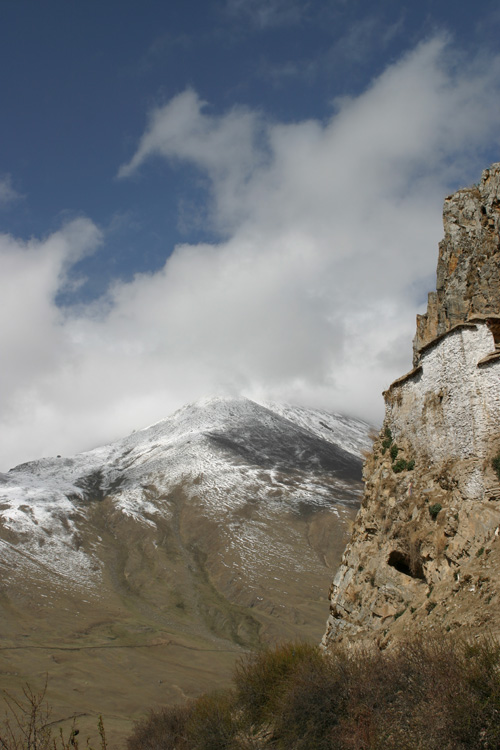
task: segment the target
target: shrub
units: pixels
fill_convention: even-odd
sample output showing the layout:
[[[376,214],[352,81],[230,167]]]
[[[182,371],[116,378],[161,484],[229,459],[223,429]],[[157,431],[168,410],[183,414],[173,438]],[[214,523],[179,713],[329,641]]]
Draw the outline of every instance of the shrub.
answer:
[[[189,704],[185,706],[173,706],[150,712],[148,716],[136,723],[132,734],[127,741],[127,750],[188,750],[189,746],[186,734],[186,726],[190,711]]]
[[[287,686],[287,682],[296,670],[305,664],[312,664],[317,667],[321,664],[322,658],[318,648],[304,643],[290,643],[266,650],[239,661],[235,668],[234,679],[238,704],[252,723],[267,721],[273,717],[275,708]]]
[[[402,459],[400,459],[393,463],[392,468],[395,474],[396,473],[401,473],[401,472],[406,470],[407,468],[407,464],[406,460]]]
[[[429,513],[434,520],[442,509],[442,505],[440,503],[436,503],[430,506],[429,507]]]
[[[351,699],[348,722],[342,722],[341,729],[344,733],[344,747],[366,748],[372,750],[412,750],[417,747],[423,750],[473,750],[497,748],[500,735],[498,720],[499,673],[500,659],[497,645],[482,641],[469,657],[467,646],[459,640],[427,637],[425,641],[419,638],[404,644],[395,652],[381,654],[377,669],[374,654],[369,659],[371,665],[357,694],[350,688]],[[356,745],[356,719],[363,716],[365,736]],[[355,681],[362,680],[362,672]],[[349,726],[350,736],[345,734]]]
[[[37,692],[27,683],[22,689],[22,697],[17,697],[4,690],[3,696],[6,707],[5,719],[0,726],[0,747],[4,750],[79,750],[79,731],[74,723],[66,740],[62,727],[54,738],[52,731],[52,725],[57,722],[49,722],[51,710],[45,699],[48,681],[47,676],[43,688]],[[100,750],[107,750],[107,743],[102,716],[98,716],[98,730],[100,738]],[[87,738],[85,748],[92,750],[89,737]]]
[[[152,714],[142,725],[142,734],[136,732],[135,744],[128,743],[128,750],[263,750],[271,747],[279,750],[498,750],[500,742],[500,646],[494,641],[485,640],[471,644],[445,635],[428,636],[401,643],[397,648],[385,651],[338,645],[323,657],[315,646],[289,644],[250,657],[239,663],[236,670],[236,691],[203,696],[183,709],[175,708]],[[149,722],[151,733],[145,731]]]
[[[348,707],[348,696],[345,666],[345,657],[343,653],[335,660],[323,659],[316,664],[314,661],[303,663],[294,673],[275,708],[274,723],[274,744],[283,750],[327,750],[338,745],[332,744],[332,731],[346,714]]]
[[[27,748],[31,750],[49,750],[52,746],[52,734],[49,727],[50,709],[45,700],[47,685],[47,679],[43,688],[38,693],[28,684],[22,687],[22,697],[17,697],[5,691],[3,697],[7,708],[6,715],[3,725],[0,729],[0,746],[9,750],[23,750]]]
[[[415,465],[415,461],[416,460],[412,459],[407,462],[407,466],[406,467],[408,471],[412,471],[414,469]]]
[[[192,704],[186,726],[186,734],[189,748],[198,748],[205,750],[229,750],[234,747],[234,739],[238,731],[239,725],[235,708],[235,697],[233,692],[225,691],[203,695]]]
[[[387,426],[384,430],[385,439],[382,442],[382,453],[385,454],[386,450],[391,447],[392,441],[392,435],[391,431]]]
[[[392,444],[390,450],[390,452],[391,458],[394,462],[397,457],[399,450],[398,446],[396,444]]]
[[[500,479],[500,453],[492,459],[492,466],[496,473],[498,478]]]

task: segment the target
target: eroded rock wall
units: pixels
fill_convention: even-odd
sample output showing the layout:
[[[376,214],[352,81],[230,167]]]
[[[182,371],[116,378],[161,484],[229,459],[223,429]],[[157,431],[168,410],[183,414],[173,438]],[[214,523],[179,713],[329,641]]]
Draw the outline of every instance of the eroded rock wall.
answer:
[[[445,200],[443,212],[444,237],[439,246],[439,257],[437,269],[437,290],[429,294],[427,314],[417,316],[417,327],[414,343],[414,365],[418,365],[421,349],[437,336],[468,320],[471,315],[478,314],[482,315],[499,314],[500,308],[500,164],[495,164],[483,171],[479,184],[471,188],[460,190]]]

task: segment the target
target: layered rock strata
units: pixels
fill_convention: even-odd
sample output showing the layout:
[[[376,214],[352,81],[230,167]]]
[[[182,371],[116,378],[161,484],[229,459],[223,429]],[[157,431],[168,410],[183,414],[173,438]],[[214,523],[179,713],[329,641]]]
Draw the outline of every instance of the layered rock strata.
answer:
[[[463,627],[500,634],[500,480],[491,461],[500,454],[500,256],[499,251],[500,163],[484,171],[479,186],[459,192],[445,200],[444,215],[445,238],[440,244],[436,292],[430,295],[427,314],[417,318],[417,332],[414,343],[414,370],[394,382],[384,394],[386,405],[385,423],[364,466],[365,494],[352,534],[330,591],[330,614],[323,642],[327,646],[337,640],[374,638],[382,647],[405,632],[438,628],[450,631]]]

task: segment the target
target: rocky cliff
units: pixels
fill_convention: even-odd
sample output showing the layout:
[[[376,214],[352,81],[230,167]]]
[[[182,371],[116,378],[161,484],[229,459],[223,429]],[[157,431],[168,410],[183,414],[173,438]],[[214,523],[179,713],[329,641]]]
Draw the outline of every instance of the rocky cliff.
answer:
[[[324,645],[343,639],[374,639],[382,646],[408,631],[442,628],[447,631],[465,627],[473,633],[483,630],[500,635],[500,481],[491,462],[500,451],[500,164],[494,164],[473,188],[461,190],[446,199],[443,212],[445,236],[439,247],[436,292],[430,293],[427,314],[417,317],[417,330],[414,342],[414,369],[394,382],[384,394],[386,409],[384,424],[364,467],[365,492],[363,502],[330,592],[330,611]]]
[[[500,251],[499,242],[500,220],[500,164],[494,164],[482,174],[481,181],[473,187],[460,190],[445,200],[443,209],[444,239],[440,242],[436,291],[429,294],[427,314],[417,316],[417,327],[414,343],[414,365],[418,364],[422,350],[438,336],[447,332],[457,324],[466,322],[472,316],[498,316],[500,309]],[[496,337],[500,333],[497,328]]]

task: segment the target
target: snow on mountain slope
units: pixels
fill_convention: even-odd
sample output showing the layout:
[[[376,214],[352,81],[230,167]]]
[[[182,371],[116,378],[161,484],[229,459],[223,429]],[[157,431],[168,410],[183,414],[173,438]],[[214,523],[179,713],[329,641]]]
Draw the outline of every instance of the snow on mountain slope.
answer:
[[[320,410],[273,402],[262,405],[267,407],[277,414],[313,433],[322,439],[335,444],[339,447],[359,458],[365,451],[371,449],[372,441],[369,436],[369,425],[361,420],[346,417],[342,415],[326,413]]]
[[[252,556],[265,554],[266,539],[259,535],[257,522],[234,522],[234,513],[243,512],[249,501],[258,505],[260,517],[270,517],[286,508],[295,512],[314,507],[330,508],[335,504],[357,503],[361,470],[361,451],[369,446],[368,424],[316,410],[273,404],[258,404],[247,399],[213,398],[185,406],[170,417],[112,444],[68,458],[48,458],[19,465],[0,477],[0,561],[8,568],[7,577],[36,562],[59,579],[94,587],[102,577],[99,534],[85,540],[83,530],[89,526],[92,506],[107,499],[115,511],[145,526],[155,526],[159,520],[167,521],[173,511],[167,496],[181,486],[185,495],[198,504],[202,514],[226,525],[227,544],[240,549],[239,565],[252,570]],[[17,558],[16,566],[7,562]]]

